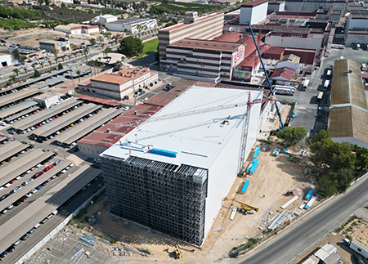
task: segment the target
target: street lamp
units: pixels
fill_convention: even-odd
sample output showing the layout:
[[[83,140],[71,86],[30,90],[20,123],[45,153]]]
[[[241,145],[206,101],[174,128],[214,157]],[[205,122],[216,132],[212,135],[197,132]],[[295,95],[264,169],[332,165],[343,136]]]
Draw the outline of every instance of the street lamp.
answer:
[[[72,75],[71,76],[73,84],[73,90],[75,88],[74,85],[73,73],[72,69],[71,71],[68,72]]]

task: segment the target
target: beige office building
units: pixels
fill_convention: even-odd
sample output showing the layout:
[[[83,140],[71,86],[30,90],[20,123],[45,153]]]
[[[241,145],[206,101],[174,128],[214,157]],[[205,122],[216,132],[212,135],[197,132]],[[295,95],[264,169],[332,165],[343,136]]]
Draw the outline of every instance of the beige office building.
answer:
[[[171,26],[163,29],[159,31],[159,53],[160,59],[166,57],[166,46],[172,43],[176,42],[185,38],[206,39],[210,40],[222,34],[223,30],[224,18],[224,14],[220,14],[216,13],[204,17],[198,18],[197,12],[187,12],[184,21],[184,23]]]

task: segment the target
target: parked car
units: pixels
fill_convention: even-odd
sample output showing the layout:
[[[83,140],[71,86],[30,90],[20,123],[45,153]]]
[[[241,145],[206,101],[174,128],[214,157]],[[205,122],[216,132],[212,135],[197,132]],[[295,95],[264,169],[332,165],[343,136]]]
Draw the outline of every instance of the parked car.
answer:
[[[28,239],[30,237],[26,234],[22,236],[21,239],[22,240],[24,241]]]
[[[18,240],[14,242],[13,245],[14,246],[16,246],[20,244],[20,241]]]
[[[12,189],[10,193],[14,193],[21,189],[22,187],[23,186],[19,186],[15,187],[13,190]]]
[[[42,171],[37,173],[33,176],[34,179],[39,177],[44,173]]]
[[[44,170],[46,173],[48,171],[54,167],[53,165],[51,165],[47,166]]]
[[[1,258],[5,258],[7,255],[7,253],[5,251],[1,253],[0,256]]]
[[[34,229],[31,229],[26,233],[31,234],[34,232]]]

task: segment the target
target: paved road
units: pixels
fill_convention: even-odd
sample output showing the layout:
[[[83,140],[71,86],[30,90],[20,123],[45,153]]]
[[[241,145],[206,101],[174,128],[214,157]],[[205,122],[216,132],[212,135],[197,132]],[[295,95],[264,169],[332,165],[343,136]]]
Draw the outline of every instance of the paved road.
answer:
[[[366,191],[368,187],[368,178],[365,178],[353,185],[346,194],[342,194],[311,212],[311,213],[263,245],[248,256],[237,263],[256,264],[273,264],[288,263],[300,253],[315,243],[326,234],[332,231],[357,210],[367,203],[368,199],[368,192]]]

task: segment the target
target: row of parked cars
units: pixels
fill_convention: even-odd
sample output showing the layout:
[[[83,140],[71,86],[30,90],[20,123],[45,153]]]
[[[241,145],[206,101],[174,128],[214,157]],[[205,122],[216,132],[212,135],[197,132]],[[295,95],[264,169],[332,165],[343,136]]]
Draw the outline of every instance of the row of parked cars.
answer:
[[[0,186],[0,191],[4,189],[4,188],[8,188],[12,186],[12,184],[13,184],[17,181],[29,174],[35,169],[40,167],[48,162],[57,155],[57,153],[53,153],[51,156],[35,166],[22,173],[4,185],[2,186]],[[0,197],[0,201],[4,200],[7,197],[1,196]],[[33,148],[33,145],[30,145],[29,148]],[[25,186],[24,184],[23,186]]]
[[[38,112],[43,110],[43,108],[34,108],[34,110],[30,112],[28,112],[28,113],[18,117],[17,118],[10,121],[9,120],[9,124],[13,124],[15,122],[27,117],[36,113],[38,113]]]
[[[24,241],[28,239],[30,235],[34,233],[36,229],[37,229],[42,225],[40,224],[45,224],[48,219],[57,214],[58,214],[58,210],[55,210],[39,223],[37,224],[25,234],[18,240],[16,241],[8,248],[3,252],[0,255],[1,258],[3,258],[4,258],[10,253],[16,250],[14,248],[20,244],[20,241]],[[1,260],[0,258],[0,262],[1,262]]]
[[[7,162],[13,161],[11,160],[15,157],[19,157],[22,153],[23,154],[28,151],[34,147],[33,145],[29,145],[28,147],[21,151],[20,151],[12,156],[13,157],[10,157],[0,162],[0,166],[1,166]],[[7,140],[5,143],[8,142]],[[1,191],[1,186],[0,189]]]

